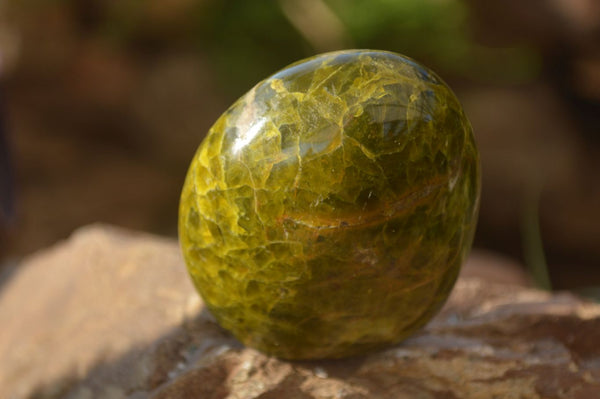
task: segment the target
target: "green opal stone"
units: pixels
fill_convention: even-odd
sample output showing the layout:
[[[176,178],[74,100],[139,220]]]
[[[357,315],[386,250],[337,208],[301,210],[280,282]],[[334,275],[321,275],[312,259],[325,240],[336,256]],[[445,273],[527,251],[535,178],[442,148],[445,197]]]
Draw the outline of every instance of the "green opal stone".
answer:
[[[297,62],[259,83],[233,105],[216,121],[194,156],[181,195],[179,230],[181,244],[191,277],[206,304],[221,326],[233,333],[242,343],[278,357],[292,359],[333,358],[356,355],[401,341],[421,327],[434,315],[449,295],[473,239],[480,187],[479,158],[470,125],[455,95],[436,74],[408,58],[391,52],[354,50],[323,54]]]

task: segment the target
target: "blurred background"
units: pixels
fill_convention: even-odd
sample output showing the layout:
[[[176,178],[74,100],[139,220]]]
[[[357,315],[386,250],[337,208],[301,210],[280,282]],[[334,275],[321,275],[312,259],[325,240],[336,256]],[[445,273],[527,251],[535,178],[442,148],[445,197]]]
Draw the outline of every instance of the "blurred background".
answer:
[[[541,287],[574,290],[600,296],[600,231],[600,2],[594,0],[195,0],[18,0],[0,1],[0,270],[14,269],[20,258],[66,237],[79,226],[98,221],[175,237],[179,194],[189,161],[210,125],[236,99],[262,79],[293,61],[322,52],[346,48],[389,49],[409,56],[436,70],[455,90],[471,120],[481,152],[483,171],[483,194],[475,247],[499,253],[509,262],[521,264]]]

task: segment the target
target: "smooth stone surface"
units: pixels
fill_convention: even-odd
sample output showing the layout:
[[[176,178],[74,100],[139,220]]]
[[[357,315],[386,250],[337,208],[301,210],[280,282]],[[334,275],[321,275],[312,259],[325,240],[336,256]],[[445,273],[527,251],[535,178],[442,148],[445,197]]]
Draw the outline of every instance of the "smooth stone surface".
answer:
[[[0,398],[19,399],[170,399],[205,398],[218,399],[341,398],[432,398],[487,399],[491,397],[541,399],[595,399],[600,389],[600,305],[582,301],[568,294],[552,294],[521,286],[497,284],[494,272],[488,281],[489,269],[502,270],[505,259],[475,253],[466,277],[461,277],[443,310],[423,330],[394,348],[364,357],[335,361],[288,362],[270,358],[252,349],[244,348],[214,322],[190,285],[176,241],[102,226],[91,226],[78,230],[70,239],[26,259],[0,292]],[[521,276],[510,267],[505,269],[506,278],[515,281]]]
[[[212,127],[193,160],[182,192],[179,225],[181,245],[194,283],[219,323],[245,344],[276,356],[291,359],[337,358],[362,353],[401,341],[425,324],[437,312],[449,294],[471,244],[475,225],[479,190],[479,162],[471,128],[455,95],[434,73],[407,58],[393,53],[363,50],[330,53],[297,62],[260,83],[228,109]]]

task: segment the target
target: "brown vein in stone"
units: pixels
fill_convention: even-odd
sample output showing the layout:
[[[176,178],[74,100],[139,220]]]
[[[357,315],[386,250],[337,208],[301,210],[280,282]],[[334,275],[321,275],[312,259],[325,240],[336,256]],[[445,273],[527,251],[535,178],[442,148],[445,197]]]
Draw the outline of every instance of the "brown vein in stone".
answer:
[[[388,208],[380,209],[351,216],[330,218],[323,216],[304,215],[300,213],[287,213],[282,216],[281,222],[288,221],[317,230],[336,230],[346,228],[362,228],[371,226],[375,226],[397,217],[408,214],[418,206],[427,202],[430,197],[447,184],[447,178],[444,176],[436,176],[424,185],[424,188],[412,191],[399,198],[397,202]]]

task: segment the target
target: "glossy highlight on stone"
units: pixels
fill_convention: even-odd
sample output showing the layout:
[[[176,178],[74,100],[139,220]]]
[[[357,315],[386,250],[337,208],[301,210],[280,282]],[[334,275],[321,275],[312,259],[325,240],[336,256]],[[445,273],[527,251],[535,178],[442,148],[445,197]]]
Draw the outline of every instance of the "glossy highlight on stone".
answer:
[[[434,73],[405,56],[385,51],[353,50],[322,54],[293,64],[256,85],[217,120],[194,156],[182,191],[179,218],[180,241],[191,278],[216,320],[243,343],[278,357],[290,359],[336,358],[360,354],[399,342],[424,325],[443,304],[454,284],[461,265],[470,248],[476,223],[480,185],[479,158],[471,128],[455,95]]]

